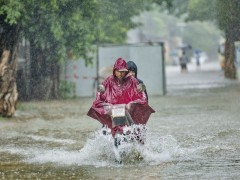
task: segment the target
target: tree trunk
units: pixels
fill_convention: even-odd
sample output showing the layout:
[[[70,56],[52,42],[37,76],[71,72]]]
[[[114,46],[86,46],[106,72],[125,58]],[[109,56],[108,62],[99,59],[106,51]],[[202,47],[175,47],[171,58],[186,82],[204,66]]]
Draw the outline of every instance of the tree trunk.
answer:
[[[5,117],[10,117],[14,115],[16,107],[17,98],[18,96],[16,82],[15,74],[16,70],[16,60],[13,64],[9,64],[10,58],[10,51],[4,50],[0,62],[0,87],[0,115],[1,115]]]
[[[234,63],[234,42],[229,42],[227,38],[226,42],[225,51],[225,65],[224,69],[225,77],[231,79],[236,79],[236,69]]]
[[[232,79],[236,79],[236,68],[234,63],[235,61],[235,49],[234,42],[236,41],[240,41],[240,28],[238,24],[235,24],[232,29],[228,29],[225,34],[226,34],[226,38],[225,55],[225,77]]]
[[[30,93],[30,99],[46,100],[59,98],[58,97],[59,75],[59,66],[55,61],[51,60],[47,60],[47,55],[49,52],[36,47],[32,40],[30,42]]]
[[[10,117],[14,115],[16,108],[17,99],[18,97],[16,81],[16,62],[18,35],[18,26],[14,25],[14,26],[7,25],[4,21],[4,17],[0,16],[0,116],[6,117]]]

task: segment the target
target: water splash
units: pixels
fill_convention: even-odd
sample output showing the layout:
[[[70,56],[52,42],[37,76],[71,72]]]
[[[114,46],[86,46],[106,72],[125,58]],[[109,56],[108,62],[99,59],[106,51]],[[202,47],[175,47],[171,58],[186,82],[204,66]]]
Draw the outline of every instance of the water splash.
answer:
[[[168,161],[177,154],[178,146],[177,142],[172,135],[163,136],[159,137],[159,135],[148,132],[144,135],[146,139],[144,144],[133,141],[130,143],[123,143],[117,148],[117,152],[121,155],[122,160],[122,164],[115,163],[116,157],[116,150],[114,144],[114,140],[111,134],[108,133],[104,136],[101,129],[93,133],[87,140],[83,148],[78,151],[73,151],[64,149],[63,147],[59,148],[47,149],[25,149],[21,152],[28,156],[25,160],[25,162],[30,163],[55,163],[61,165],[71,165],[75,164],[80,165],[92,165],[98,167],[110,166],[135,165],[137,164],[141,166],[146,164],[153,165]],[[142,126],[137,128],[143,128]]]
[[[103,129],[95,131],[87,137],[87,139],[82,148],[76,140],[57,138],[29,133],[27,134],[20,133],[14,134],[8,134],[9,140],[13,141],[17,137],[22,137],[20,142],[16,144],[6,144],[2,146],[0,152],[4,152],[19,155],[25,163],[31,163],[41,164],[48,163],[52,163],[60,165],[89,165],[98,167],[113,166],[134,165],[159,164],[169,160],[178,154],[178,144],[174,137],[170,135],[165,136],[161,136],[157,133],[153,133],[144,126],[138,126],[131,127],[137,131],[130,132],[126,143],[126,136],[122,137],[121,145],[116,149],[114,145],[114,140],[108,128],[105,136],[103,132]],[[121,156],[122,164],[115,163],[116,157],[116,152]],[[144,142],[139,143],[139,139],[143,140]],[[79,146],[79,150],[75,147]]]

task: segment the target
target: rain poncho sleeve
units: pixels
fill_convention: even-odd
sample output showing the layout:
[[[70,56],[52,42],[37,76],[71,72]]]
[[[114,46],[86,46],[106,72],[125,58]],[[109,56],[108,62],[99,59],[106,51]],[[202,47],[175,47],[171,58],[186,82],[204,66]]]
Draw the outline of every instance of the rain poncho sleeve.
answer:
[[[112,126],[111,118],[108,114],[108,105],[119,104],[127,104],[131,103],[131,108],[129,112],[135,124],[146,124],[151,114],[151,113],[156,112],[148,105],[147,100],[145,93],[137,91],[137,87],[138,83],[137,79],[131,76],[126,76],[122,83],[120,84],[119,85],[118,81],[115,76],[111,75],[113,76],[108,77],[102,84],[105,88],[105,91],[102,93],[97,93],[96,99],[93,103],[92,106],[88,112],[87,115],[97,120],[103,124],[106,125],[111,128]]]

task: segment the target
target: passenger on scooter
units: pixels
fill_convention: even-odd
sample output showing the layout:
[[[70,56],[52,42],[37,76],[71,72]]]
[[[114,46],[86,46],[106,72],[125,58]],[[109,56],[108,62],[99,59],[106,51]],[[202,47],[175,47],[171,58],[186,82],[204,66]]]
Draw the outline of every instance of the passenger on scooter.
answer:
[[[111,116],[110,114],[111,110],[111,105],[118,104],[126,104],[126,114],[129,119],[135,124],[146,124],[152,112],[156,112],[148,105],[146,94],[143,92],[136,90],[139,83],[138,80],[129,74],[128,73],[128,68],[125,60],[118,58],[115,63],[113,69],[113,75],[106,78],[102,84],[105,90],[101,92],[97,92],[96,100],[93,102],[92,106],[88,112],[87,115],[97,120],[104,125],[112,129],[112,135],[114,132],[112,125]]]
[[[138,88],[139,91],[144,91],[146,95],[148,101],[148,96],[147,92],[146,87],[142,80],[137,77],[137,73],[138,69],[136,64],[132,61],[128,61],[127,64],[129,72],[129,74],[136,78],[137,79],[139,83]]]

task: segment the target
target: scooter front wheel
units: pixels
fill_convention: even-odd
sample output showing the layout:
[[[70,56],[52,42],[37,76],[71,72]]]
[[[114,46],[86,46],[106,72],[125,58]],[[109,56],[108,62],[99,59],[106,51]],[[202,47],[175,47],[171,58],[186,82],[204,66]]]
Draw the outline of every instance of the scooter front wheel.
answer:
[[[119,133],[117,132],[114,137],[114,145],[117,149],[118,147],[121,143],[121,138]]]
[[[114,147],[115,161],[116,163],[121,164],[122,162],[122,160],[120,159],[122,159],[118,149],[119,144],[120,146],[121,138],[119,133],[116,133],[114,137]]]

